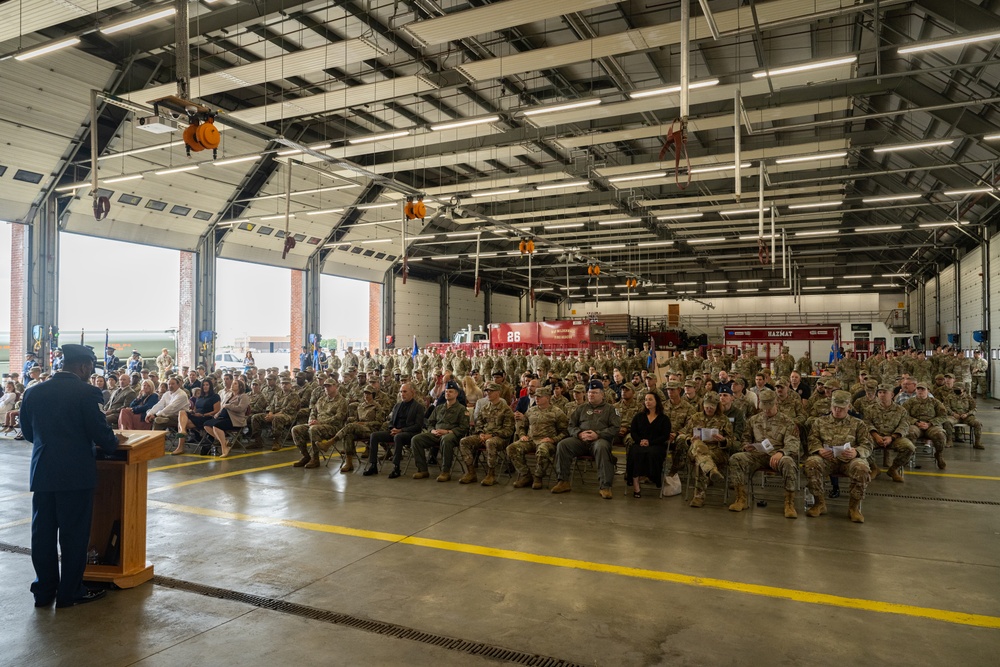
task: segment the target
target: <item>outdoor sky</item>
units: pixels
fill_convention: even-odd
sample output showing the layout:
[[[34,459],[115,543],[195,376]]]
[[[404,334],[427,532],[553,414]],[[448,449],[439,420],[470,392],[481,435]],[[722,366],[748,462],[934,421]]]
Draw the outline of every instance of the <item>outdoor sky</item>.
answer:
[[[86,329],[137,330],[164,330],[178,327],[179,251],[63,233],[61,237],[59,324],[62,331]],[[229,260],[219,260],[217,274],[218,293],[216,318],[220,344],[224,345],[243,334],[289,336],[290,270]],[[329,338],[341,336],[364,341],[368,335],[368,283],[323,275],[321,281],[321,334]],[[0,252],[9,259],[10,225],[0,225]],[[10,312],[10,291],[3,288],[0,292],[0,312]],[[3,320],[0,331],[10,326]]]

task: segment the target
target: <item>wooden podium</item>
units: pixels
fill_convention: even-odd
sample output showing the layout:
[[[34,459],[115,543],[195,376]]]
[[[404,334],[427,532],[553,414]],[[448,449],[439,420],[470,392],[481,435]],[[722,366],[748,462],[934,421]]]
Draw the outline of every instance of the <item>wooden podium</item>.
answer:
[[[118,551],[116,564],[87,565],[84,575],[84,581],[113,583],[121,588],[131,588],[150,580],[153,575],[153,565],[146,561],[147,485],[147,462],[164,455],[165,431],[119,431],[129,440],[118,445],[119,460],[97,460],[98,483],[95,491],[94,508],[91,530],[91,546],[96,549],[103,564]]]

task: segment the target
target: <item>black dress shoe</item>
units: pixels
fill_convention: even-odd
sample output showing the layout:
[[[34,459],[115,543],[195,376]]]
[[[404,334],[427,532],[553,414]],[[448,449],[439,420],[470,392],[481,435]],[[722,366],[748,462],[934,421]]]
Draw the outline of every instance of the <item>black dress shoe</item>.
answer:
[[[399,468],[394,468],[390,474],[388,476],[389,479],[393,479],[397,478],[401,476],[401,472]]]
[[[436,456],[431,456],[427,459],[427,463],[430,465],[437,465],[438,461]]]
[[[55,595],[43,598],[35,597],[34,607],[39,608],[50,607],[55,600]]]
[[[68,602],[57,602],[56,608],[66,608],[81,604],[85,604],[102,599],[106,594],[106,590],[88,590],[85,594]]]
[[[363,473],[363,476],[370,476],[377,475],[378,473],[377,467],[373,466],[369,466]]]
[[[837,489],[833,489],[829,492],[828,497],[832,499],[839,498],[840,496],[840,488],[835,488]]]

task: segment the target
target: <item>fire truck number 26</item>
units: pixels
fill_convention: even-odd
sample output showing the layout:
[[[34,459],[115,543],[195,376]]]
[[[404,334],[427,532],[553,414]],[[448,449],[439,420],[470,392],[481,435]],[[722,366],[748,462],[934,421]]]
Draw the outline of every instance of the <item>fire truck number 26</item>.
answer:
[[[520,342],[521,335],[519,331],[507,331],[507,342]]]

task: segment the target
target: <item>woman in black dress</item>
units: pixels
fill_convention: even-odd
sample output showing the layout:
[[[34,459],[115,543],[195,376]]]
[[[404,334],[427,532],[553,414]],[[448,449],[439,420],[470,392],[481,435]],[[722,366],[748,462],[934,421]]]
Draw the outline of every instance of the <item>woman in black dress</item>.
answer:
[[[215,417],[221,408],[221,397],[215,392],[214,384],[210,378],[204,378],[201,384],[201,394],[195,401],[194,409],[180,412],[178,416],[178,441],[176,449],[171,453],[175,455],[184,453],[186,435],[189,428],[202,428],[205,422]]]
[[[667,448],[671,429],[670,419],[664,412],[661,400],[655,392],[647,392],[643,399],[644,409],[639,411],[632,420],[630,433],[633,443],[628,451],[625,478],[627,483],[633,486],[633,497],[640,498],[640,477],[646,477],[654,481],[658,489],[662,483],[662,471],[667,452]]]

